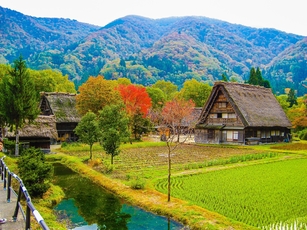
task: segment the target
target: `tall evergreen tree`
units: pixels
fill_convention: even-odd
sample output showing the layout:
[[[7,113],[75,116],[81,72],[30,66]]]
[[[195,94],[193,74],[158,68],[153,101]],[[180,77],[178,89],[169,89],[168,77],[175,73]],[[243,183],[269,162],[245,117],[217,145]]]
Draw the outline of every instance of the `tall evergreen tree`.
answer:
[[[254,85],[258,85],[258,80],[256,75],[256,71],[254,67],[252,67],[250,71],[250,75],[249,77],[248,84]]]
[[[222,81],[228,82],[228,78],[226,73],[223,73],[222,76]]]
[[[39,101],[39,94],[36,90],[32,79],[29,74],[26,64],[21,56],[16,60],[14,62],[12,68],[8,70],[8,74],[4,77],[0,86],[0,90],[2,94],[0,101],[2,105],[1,108],[2,109],[1,114],[3,114],[7,124],[15,131],[16,137],[16,142],[15,155],[19,155],[19,129],[23,127],[27,123],[31,122],[37,117],[39,113],[39,109],[38,105]]]
[[[295,94],[295,90],[291,88],[288,94],[287,101],[288,103],[289,101],[289,108],[290,108],[294,105],[298,105],[297,98],[297,96]]]
[[[250,85],[255,85],[264,86],[266,88],[271,88],[270,83],[268,80],[264,80],[262,76],[262,74],[259,67],[257,67],[256,71],[254,67],[253,66],[250,71],[250,75],[249,79],[247,83],[252,84]]]

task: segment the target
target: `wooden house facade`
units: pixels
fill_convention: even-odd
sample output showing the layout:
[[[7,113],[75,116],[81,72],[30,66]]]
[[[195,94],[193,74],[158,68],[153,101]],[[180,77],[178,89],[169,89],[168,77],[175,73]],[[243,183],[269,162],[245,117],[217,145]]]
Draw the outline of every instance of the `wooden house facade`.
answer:
[[[280,142],[289,140],[290,134],[291,123],[281,107],[270,89],[258,86],[246,84],[222,82],[216,82],[208,99],[201,112],[195,131],[195,143],[213,143],[252,144]]]
[[[51,92],[42,92],[41,95],[40,105],[41,115],[48,116],[55,116],[56,129],[58,134],[58,141],[74,141],[78,138],[74,132],[74,130],[78,124],[81,119],[81,117],[78,113],[76,109],[76,94],[67,93]]]

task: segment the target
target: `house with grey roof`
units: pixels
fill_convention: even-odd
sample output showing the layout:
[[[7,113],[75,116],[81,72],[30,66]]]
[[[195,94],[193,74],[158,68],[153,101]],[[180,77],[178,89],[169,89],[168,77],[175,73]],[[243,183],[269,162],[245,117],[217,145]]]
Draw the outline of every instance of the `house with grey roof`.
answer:
[[[74,141],[78,138],[74,132],[74,130],[80,121],[81,117],[78,113],[76,107],[76,94],[67,93],[51,92],[42,92],[41,95],[40,105],[39,106],[41,111],[41,115],[46,116],[55,116],[56,129],[58,134],[58,141]]]
[[[215,143],[250,144],[269,143],[289,141],[290,135],[291,123],[270,89],[268,88],[246,84],[225,82],[216,82],[208,99],[202,110],[195,129],[195,143]]]

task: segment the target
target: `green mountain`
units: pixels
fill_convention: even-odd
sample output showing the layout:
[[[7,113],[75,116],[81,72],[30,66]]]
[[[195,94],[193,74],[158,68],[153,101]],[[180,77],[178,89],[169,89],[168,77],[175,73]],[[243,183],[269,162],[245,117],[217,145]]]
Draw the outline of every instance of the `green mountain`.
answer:
[[[223,72],[230,78],[240,81],[248,80],[250,67],[260,67],[263,72],[263,76],[270,81],[276,93],[283,93],[285,88],[291,87],[296,89],[299,95],[307,93],[306,89],[300,85],[306,80],[306,39],[301,36],[287,33],[273,29],[258,29],[230,23],[204,17],[174,17],[155,20],[143,17],[132,15],[118,19],[101,28],[69,19],[43,18],[30,17],[14,11],[0,7],[0,63],[11,63],[20,53],[26,58],[29,66],[34,69],[44,69],[49,68],[56,69],[67,75],[77,86],[86,81],[89,76],[103,75],[107,79],[115,79],[119,77],[127,77],[134,83],[149,85],[160,79],[169,80],[181,87],[185,80],[193,78],[212,84],[215,80],[220,80]]]

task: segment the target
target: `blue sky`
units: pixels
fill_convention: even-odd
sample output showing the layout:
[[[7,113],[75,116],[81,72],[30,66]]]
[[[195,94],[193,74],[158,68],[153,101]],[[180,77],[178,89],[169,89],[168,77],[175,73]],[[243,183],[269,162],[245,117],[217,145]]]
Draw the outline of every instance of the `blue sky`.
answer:
[[[128,15],[138,15],[154,19],[175,16],[203,16],[223,20],[231,23],[235,23],[258,28],[272,28],[291,33],[307,36],[307,14],[304,0],[202,0],[106,0],[87,0],[83,1],[75,0],[0,0],[0,6],[15,10],[27,15],[38,17],[51,17],[75,19],[82,22],[103,26],[118,18]]]

